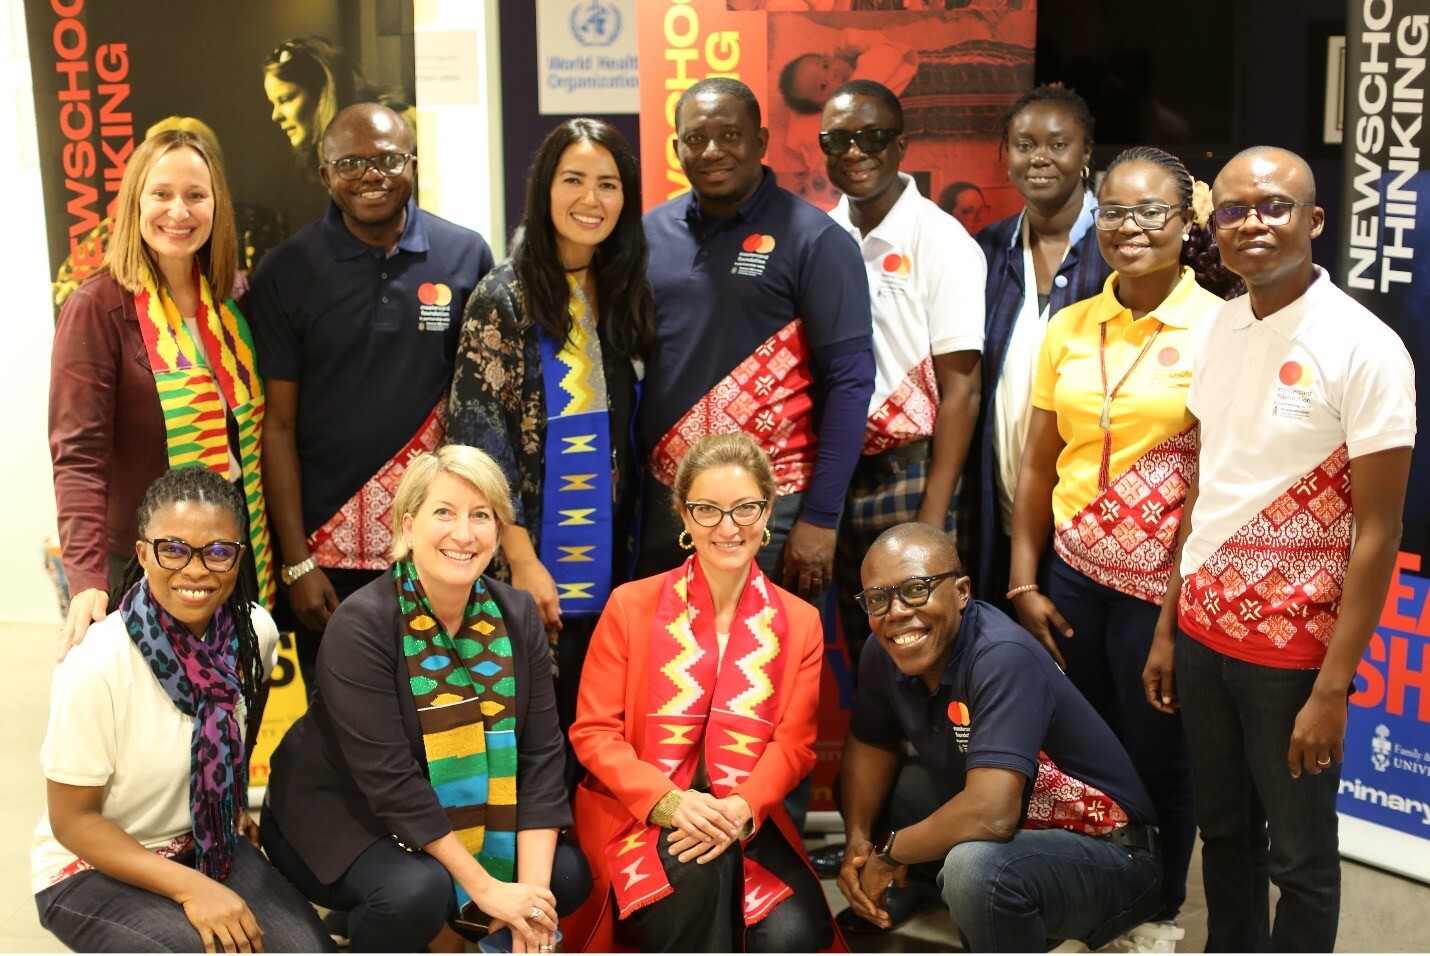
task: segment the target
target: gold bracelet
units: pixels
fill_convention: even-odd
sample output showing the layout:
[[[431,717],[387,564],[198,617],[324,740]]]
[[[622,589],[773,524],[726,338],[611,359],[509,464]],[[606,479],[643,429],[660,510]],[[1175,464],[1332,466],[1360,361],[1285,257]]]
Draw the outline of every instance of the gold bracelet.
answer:
[[[649,813],[648,820],[651,824],[663,828],[670,828],[673,823],[673,816],[683,800],[685,792],[678,790],[671,790],[661,798]]]
[[[1025,593],[1039,590],[1038,584],[1026,584],[1010,589],[1005,596],[1009,600],[1017,596]]]

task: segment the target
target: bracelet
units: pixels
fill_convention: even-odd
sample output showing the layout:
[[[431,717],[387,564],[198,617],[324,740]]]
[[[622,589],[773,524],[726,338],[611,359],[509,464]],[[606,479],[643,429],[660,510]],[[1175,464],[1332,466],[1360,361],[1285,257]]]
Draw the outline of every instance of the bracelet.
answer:
[[[651,824],[663,828],[670,828],[673,823],[673,816],[684,798],[685,792],[680,790],[671,790],[661,798],[648,814],[648,819]]]
[[[1039,585],[1035,584],[1026,584],[1010,589],[1005,596],[1009,600],[1019,595],[1030,592],[1039,590]]]
[[[291,585],[303,576],[316,568],[316,561],[311,555],[297,564],[282,566],[280,576],[286,585]]]

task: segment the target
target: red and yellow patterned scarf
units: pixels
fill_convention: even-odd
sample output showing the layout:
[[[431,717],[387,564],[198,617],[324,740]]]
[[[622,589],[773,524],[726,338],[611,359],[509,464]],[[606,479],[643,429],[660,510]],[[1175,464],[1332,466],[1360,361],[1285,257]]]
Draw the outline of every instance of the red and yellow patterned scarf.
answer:
[[[693,555],[684,565],[665,574],[650,634],[646,734],[642,759],[662,769],[680,791],[690,788],[703,753],[714,797],[725,797],[749,776],[771,739],[779,703],[777,693],[787,661],[788,617],[766,576],[753,563],[738,605],[721,666],[712,598],[698,561]],[[605,851],[621,918],[673,892],[657,854],[662,829],[633,818],[618,831]],[[744,921],[753,926],[793,892],[784,883],[746,856],[744,860]]]
[[[195,340],[167,289],[159,288],[151,272],[135,297],[136,311],[158,393],[166,430],[169,467],[201,464],[222,475],[229,474],[230,452],[225,404],[237,423],[242,484],[249,517],[249,538],[256,566],[260,601],[271,610],[274,596],[272,557],[260,472],[260,435],[264,412],[264,398],[249,327],[231,299],[216,305],[208,283],[196,263],[194,272],[200,298],[195,319],[199,341]]]

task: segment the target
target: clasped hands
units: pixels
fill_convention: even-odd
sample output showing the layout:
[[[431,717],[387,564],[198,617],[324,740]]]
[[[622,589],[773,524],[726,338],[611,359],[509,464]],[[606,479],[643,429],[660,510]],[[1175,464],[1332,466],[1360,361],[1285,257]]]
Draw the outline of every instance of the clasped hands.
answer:
[[[875,855],[873,844],[868,840],[856,840],[848,843],[837,881],[838,887],[857,915],[884,929],[893,928],[888,912],[882,907],[890,884],[905,885],[908,866],[890,867]]]
[[[718,798],[704,792],[691,790],[684,793],[679,805],[673,813],[670,833],[666,836],[669,852],[684,863],[693,860],[702,865],[715,859],[737,840],[748,836],[747,831],[752,821],[753,811],[745,799],[737,795]]]

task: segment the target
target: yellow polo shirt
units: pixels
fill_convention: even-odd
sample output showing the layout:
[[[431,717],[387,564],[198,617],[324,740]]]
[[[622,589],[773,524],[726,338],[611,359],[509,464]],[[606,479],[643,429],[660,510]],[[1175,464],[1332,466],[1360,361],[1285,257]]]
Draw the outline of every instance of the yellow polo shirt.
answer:
[[[1054,524],[1058,527],[1088,506],[1099,495],[1098,482],[1105,434],[1099,424],[1104,396],[1099,366],[1100,326],[1107,326],[1106,363],[1109,389],[1117,384],[1155,332],[1156,342],[1116,393],[1111,406],[1112,449],[1109,472],[1111,484],[1151,450],[1189,427],[1195,421],[1186,406],[1187,389],[1191,382],[1193,337],[1197,323],[1215,314],[1224,301],[1197,284],[1191,269],[1183,266],[1180,280],[1166,300],[1152,312],[1136,321],[1115,295],[1119,276],[1113,272],[1098,295],[1061,309],[1050,321],[1036,366],[1032,405],[1056,413],[1059,434],[1066,444],[1057,461],[1058,482],[1053,493]]]

